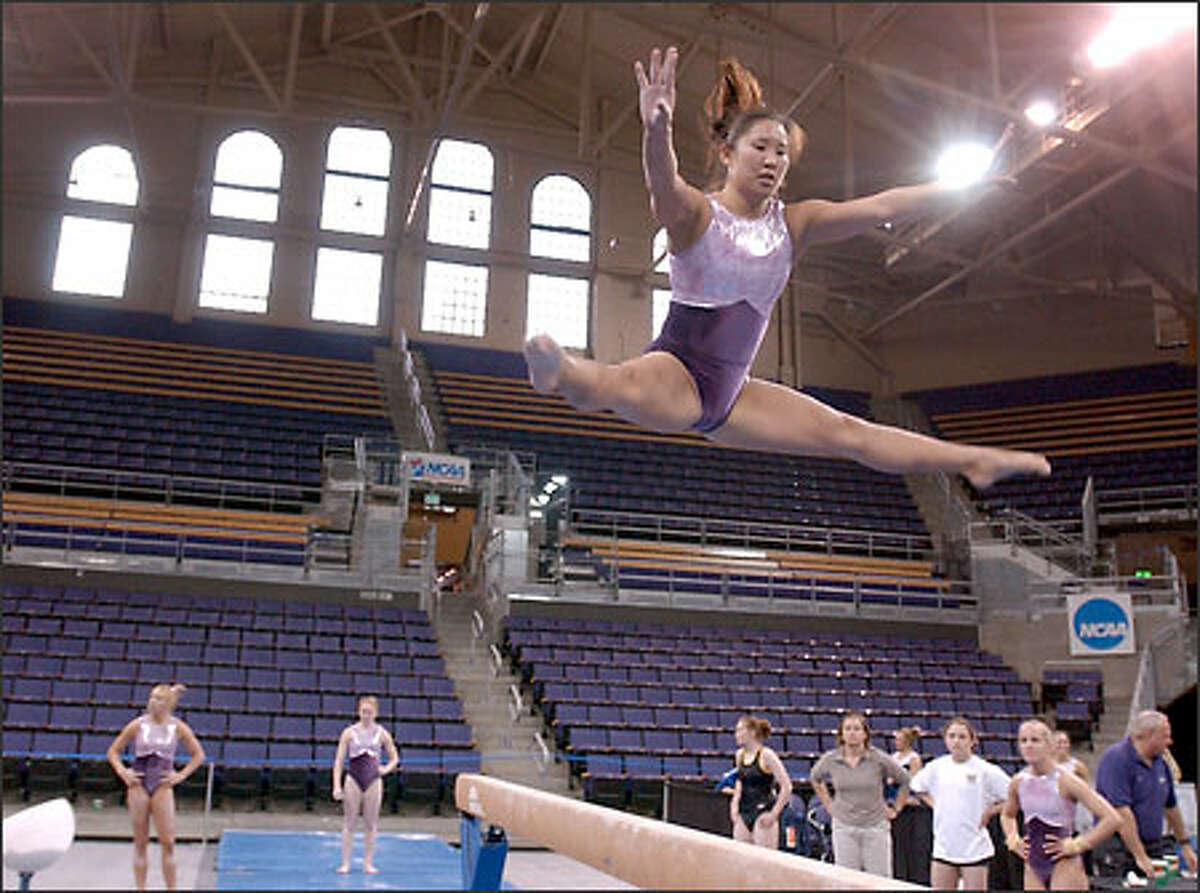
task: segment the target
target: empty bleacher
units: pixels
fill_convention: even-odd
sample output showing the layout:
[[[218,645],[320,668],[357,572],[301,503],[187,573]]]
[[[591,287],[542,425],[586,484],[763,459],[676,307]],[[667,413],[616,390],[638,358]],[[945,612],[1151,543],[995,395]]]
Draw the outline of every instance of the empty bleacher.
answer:
[[[337,338],[207,320],[180,325],[158,315],[39,304],[9,298],[4,303],[5,394],[3,414],[4,544],[271,564],[305,565],[309,534],[321,495],[323,445],[327,434],[390,434],[391,428],[366,338]]]
[[[320,497],[322,437],[328,433],[389,432],[390,428],[372,364],[94,334],[10,326],[5,327],[6,380],[4,422],[5,456],[28,474],[47,473],[40,466],[69,467],[65,480],[98,480],[82,472],[101,469],[130,471],[149,478],[167,476],[243,482],[243,488],[263,496],[271,485],[287,487],[287,495],[309,503]]]
[[[603,582],[618,584],[623,590],[680,591],[713,595],[936,608],[956,608],[973,602],[969,594],[934,576],[931,561],[779,550],[740,550],[683,543],[656,542],[571,535],[564,540],[564,559],[576,576],[583,567]]]
[[[380,701],[380,720],[390,728],[403,760],[391,797],[399,797],[409,788],[429,783],[439,798],[455,772],[477,770],[480,759],[427,616],[421,611],[385,607],[19,585],[4,589],[4,749],[6,770],[20,787],[56,785],[65,765],[97,767],[114,735],[144,708],[150,686],[175,680],[189,686],[176,712],[192,727],[218,771],[218,783],[240,773],[262,797],[273,796],[288,772],[300,773],[311,784],[316,771],[330,766],[340,729],[354,721],[356,696],[375,693]],[[117,784],[99,767],[102,786]]]
[[[965,714],[981,729],[981,754],[1011,771],[1020,764],[1015,745],[1017,724],[1034,709],[1029,686],[996,656],[980,651],[971,641],[955,639],[910,639],[899,636],[839,633],[806,634],[790,631],[539,617],[510,617],[503,646],[514,668],[530,686],[547,725],[591,795],[603,790],[628,803],[636,784],[666,779],[718,779],[729,770],[736,718],[749,711],[766,717],[774,728],[771,741],[795,780],[805,782],[815,758],[832,747],[839,713],[851,708],[865,712],[876,735],[884,736],[901,725],[918,725],[926,730],[921,746],[928,757],[944,753],[939,726],[952,715]]]
[[[7,493],[3,504],[4,546],[9,549],[15,546],[172,557],[178,559],[201,559],[304,566],[307,558],[310,526],[316,521],[315,516],[168,505],[11,491]]]
[[[1039,451],[1048,454],[1055,472],[1046,480],[1015,479],[998,483],[982,500],[984,509],[1008,505],[1034,517],[1049,520],[1077,517],[1086,479],[1091,476],[1097,491],[1143,491],[1144,510],[1154,511],[1156,492],[1167,505],[1179,502],[1178,487],[1196,484],[1196,369],[1173,363],[916,392],[908,395],[922,407],[941,436],[958,441]]]
[[[877,473],[847,461],[783,456],[721,448],[694,434],[662,435],[640,429],[608,413],[582,413],[569,406],[560,396],[538,394],[528,384],[521,355],[432,344],[413,345],[423,352],[432,371],[453,447],[479,443],[537,454],[539,470],[567,473],[571,479],[573,513],[583,522],[590,512],[628,512],[697,518],[733,519],[768,524],[849,528],[922,536],[927,532],[901,478]],[[852,414],[867,417],[871,414],[865,394],[813,389],[814,395]]]

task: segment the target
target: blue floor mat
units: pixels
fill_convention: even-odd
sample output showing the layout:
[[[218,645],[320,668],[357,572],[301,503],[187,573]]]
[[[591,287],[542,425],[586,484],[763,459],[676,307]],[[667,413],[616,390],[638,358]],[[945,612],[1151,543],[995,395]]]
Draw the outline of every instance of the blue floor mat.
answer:
[[[217,890],[461,890],[460,851],[432,835],[418,834],[379,833],[374,861],[380,873],[369,876],[362,871],[362,834],[356,836],[349,875],[340,875],[334,871],[340,861],[341,834],[336,832],[288,832],[227,830],[222,833],[216,859]],[[505,882],[503,889],[515,889]]]

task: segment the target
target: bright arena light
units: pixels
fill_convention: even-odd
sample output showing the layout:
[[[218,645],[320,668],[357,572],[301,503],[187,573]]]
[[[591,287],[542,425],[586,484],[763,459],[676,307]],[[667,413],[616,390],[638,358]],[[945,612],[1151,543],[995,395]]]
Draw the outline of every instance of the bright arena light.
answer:
[[[1044,100],[1039,100],[1032,103],[1025,109],[1024,113],[1029,121],[1039,127],[1044,127],[1052,123],[1057,116],[1057,111],[1055,107],[1051,102]]]
[[[983,178],[991,166],[993,159],[993,154],[991,149],[979,143],[959,143],[951,146],[944,151],[938,160],[936,167],[936,175],[939,181],[953,187],[964,187],[977,182]]]
[[[1118,5],[1110,23],[1088,46],[1086,52],[1091,63],[1098,68],[1108,68],[1119,64],[1138,52],[1165,40],[1175,33],[1186,28],[1196,29],[1197,5],[1192,3],[1135,3]]]

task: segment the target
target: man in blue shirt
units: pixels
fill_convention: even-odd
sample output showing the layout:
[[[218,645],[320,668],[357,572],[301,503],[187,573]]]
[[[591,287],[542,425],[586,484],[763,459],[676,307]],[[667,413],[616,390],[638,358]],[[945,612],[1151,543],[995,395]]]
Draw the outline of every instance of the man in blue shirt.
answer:
[[[1170,724],[1166,715],[1157,711],[1142,711],[1131,723],[1129,736],[1107,748],[1099,762],[1096,775],[1096,790],[1116,808],[1123,821],[1118,834],[1096,847],[1094,860],[1100,875],[1122,876],[1134,866],[1145,876],[1154,876],[1150,860],[1172,850],[1162,832],[1164,819],[1169,823],[1175,840],[1181,843],[1184,861],[1189,871],[1196,872],[1197,856],[1187,839],[1184,822],[1176,801],[1172,776],[1162,755],[1172,742]]]

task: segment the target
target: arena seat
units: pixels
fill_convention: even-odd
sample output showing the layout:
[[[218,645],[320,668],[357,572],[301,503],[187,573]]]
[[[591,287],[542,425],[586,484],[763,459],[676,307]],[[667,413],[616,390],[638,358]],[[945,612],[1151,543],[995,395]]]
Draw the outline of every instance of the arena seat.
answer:
[[[182,342],[169,337],[158,340],[105,333],[8,324],[5,328],[6,367],[4,425],[4,456],[25,472],[14,475],[18,480],[47,474],[44,465],[64,470],[58,475],[75,486],[75,492],[112,487],[116,481],[102,470],[125,471],[120,483],[155,489],[154,475],[192,478],[180,493],[204,498],[204,489],[221,490],[223,496],[288,503],[293,511],[320,498],[322,437],[329,433],[391,433],[382,393],[372,362],[290,354],[283,335],[270,352]],[[128,314],[114,313],[118,325]],[[147,478],[129,481],[129,473]]]
[[[728,770],[727,756],[717,765],[703,760],[732,750],[732,725],[748,710],[768,718],[775,730],[776,749],[797,767],[809,767],[817,755],[833,746],[832,735],[840,709],[861,709],[879,731],[889,731],[904,723],[936,728],[949,714],[964,713],[975,720],[998,763],[1013,769],[1018,761],[1012,746],[1017,722],[1033,710],[1029,684],[996,658],[967,641],[948,639],[925,640],[863,635],[808,636],[781,630],[739,630],[679,624],[646,624],[539,617],[509,617],[503,648],[513,667],[530,685],[547,727],[591,797],[628,804],[636,784],[670,775],[667,760],[680,756],[697,758],[700,775],[712,780]],[[662,772],[642,766],[630,769],[641,757],[663,760]]]
[[[1077,518],[1086,479],[1091,476],[1097,491],[1142,490],[1140,505],[1149,513],[1156,508],[1155,496],[1171,500],[1171,488],[1196,482],[1196,368],[1168,363],[907,393],[924,410],[942,437],[982,444],[1041,451],[1048,455],[1055,471],[1048,480],[1015,479],[998,483],[980,502],[985,509],[1008,504],[1038,519]]]
[[[536,454],[541,471],[567,474],[572,482],[571,506],[583,524],[588,512],[621,511],[721,520],[758,521],[780,525],[807,525],[925,535],[926,529],[902,480],[840,460],[792,457],[725,449],[695,434],[656,434],[627,423],[611,413],[579,412],[558,395],[537,394],[527,383],[522,355],[483,349],[411,342],[409,347],[426,355],[454,449],[479,444]],[[811,388],[816,397],[854,415],[870,418],[869,400],[863,393]]]
[[[5,586],[3,615],[15,619],[5,627],[4,752],[8,760],[50,752],[44,736],[17,748],[24,739],[15,732],[115,735],[143,706],[150,685],[173,679],[189,685],[178,714],[191,724],[221,771],[221,782],[251,794],[272,795],[272,782],[282,779],[287,793],[304,790],[309,769],[329,764],[340,730],[352,719],[356,692],[377,692],[381,718],[402,740],[411,733],[439,756],[437,773],[444,789],[445,776],[478,769],[478,761],[454,756],[476,751],[472,734],[437,650],[436,637],[424,612],[376,606],[297,603],[267,600],[51,587]],[[95,622],[94,639],[72,636],[51,606],[78,605],[85,621]],[[56,653],[76,642],[81,656],[92,641],[108,643],[107,658],[66,657]],[[275,758],[287,760],[282,773],[262,774]],[[175,635],[184,629],[198,634],[193,643]],[[350,635],[345,630],[365,627],[373,633]],[[47,619],[63,626],[51,629]]]

